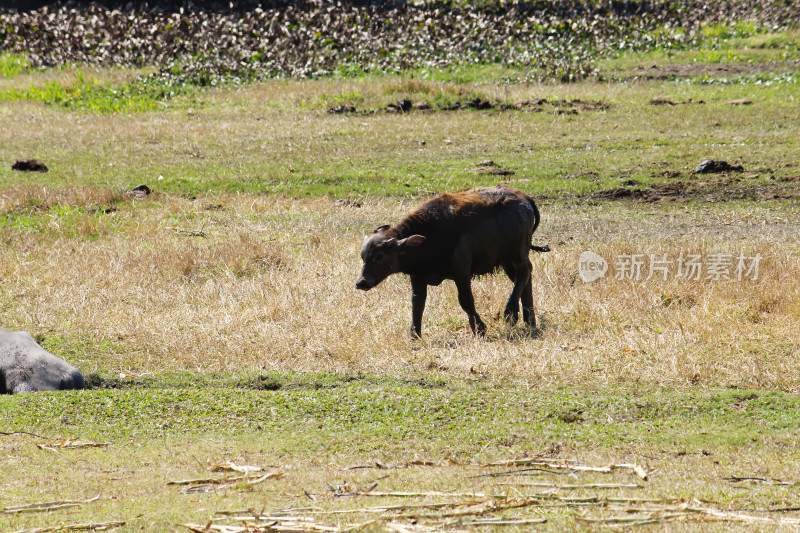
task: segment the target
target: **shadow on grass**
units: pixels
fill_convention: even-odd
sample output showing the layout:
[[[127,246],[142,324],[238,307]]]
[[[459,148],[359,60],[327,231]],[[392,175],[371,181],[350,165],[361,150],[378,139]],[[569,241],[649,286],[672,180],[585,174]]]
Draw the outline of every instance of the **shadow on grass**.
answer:
[[[419,376],[406,379],[366,375],[360,373],[339,375],[328,373],[300,374],[271,371],[256,372],[201,373],[183,372],[134,376],[109,375],[94,373],[85,376],[86,388],[90,390],[123,390],[146,389],[158,390],[173,389],[232,389],[267,391],[292,390],[329,390],[357,385],[370,386],[412,386],[427,389],[446,389],[449,385],[447,380],[440,377]]]

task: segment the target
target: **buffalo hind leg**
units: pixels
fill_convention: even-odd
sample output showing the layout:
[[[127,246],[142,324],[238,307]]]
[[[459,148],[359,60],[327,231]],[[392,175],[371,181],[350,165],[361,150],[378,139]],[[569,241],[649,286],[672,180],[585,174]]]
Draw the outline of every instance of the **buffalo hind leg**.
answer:
[[[514,286],[505,306],[504,315],[507,323],[513,326],[518,320],[520,299],[523,299],[523,317],[528,324],[530,316],[528,313],[532,311],[531,263],[526,257],[522,265],[507,264],[503,266],[504,270],[510,279],[514,282]]]
[[[456,281],[459,303],[462,308],[467,314],[469,318],[469,323],[473,334],[483,336],[486,331],[486,326],[476,311],[474,303],[474,299],[471,288],[471,281],[468,277],[465,281]]]
[[[536,328],[536,319],[533,301],[532,286],[532,265],[529,259],[526,257],[526,262],[528,270],[528,279],[527,283],[523,289],[521,295],[523,319],[526,324],[532,328]]]
[[[532,328],[536,328],[536,320],[533,302],[532,287],[532,280],[529,276],[529,280],[525,288],[523,289],[521,297],[522,303],[523,319],[526,324]]]

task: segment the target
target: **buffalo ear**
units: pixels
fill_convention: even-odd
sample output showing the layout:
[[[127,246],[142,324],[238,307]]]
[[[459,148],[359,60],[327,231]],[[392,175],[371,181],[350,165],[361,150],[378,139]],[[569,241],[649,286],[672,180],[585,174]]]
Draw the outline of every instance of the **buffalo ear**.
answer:
[[[385,231],[389,229],[390,227],[390,225],[382,225],[375,229],[376,230],[372,233],[377,233]]]
[[[397,245],[402,249],[407,249],[417,247],[421,245],[426,241],[426,237],[416,234],[404,239],[398,241]]]

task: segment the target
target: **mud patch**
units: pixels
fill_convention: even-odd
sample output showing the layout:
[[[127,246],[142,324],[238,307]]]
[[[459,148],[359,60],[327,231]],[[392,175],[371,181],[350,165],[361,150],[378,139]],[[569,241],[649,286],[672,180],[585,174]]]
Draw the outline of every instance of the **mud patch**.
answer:
[[[491,160],[479,162],[474,169],[478,174],[483,175],[509,176],[515,174],[515,172],[509,169],[501,167],[498,164]]]
[[[446,104],[435,104],[428,101],[414,101],[404,98],[378,109],[366,110],[358,110],[352,105],[340,105],[327,110],[328,114],[366,116],[378,113],[401,114],[420,112],[494,111],[499,112],[505,111],[538,112],[550,112],[558,114],[574,115],[583,112],[604,111],[609,109],[611,105],[603,101],[574,99],[548,100],[544,98],[518,101],[512,104],[498,101],[493,101],[477,98]]]
[[[658,80],[669,80],[679,78],[692,78],[706,75],[710,77],[723,77],[735,75],[747,75],[795,70],[800,66],[800,61],[791,61],[760,62],[746,63],[699,63],[643,66],[621,71],[603,73],[604,76],[614,79],[625,80],[635,79]]]
[[[648,103],[649,105],[658,106],[666,106],[689,105],[699,105],[706,104],[704,100],[695,101],[691,98],[678,102],[673,101],[665,98],[652,98]]]
[[[686,202],[693,201],[716,202],[764,200],[779,200],[800,198],[800,189],[795,186],[782,186],[777,184],[763,185],[737,185],[737,180],[729,180],[722,182],[706,182],[675,181],[663,184],[656,184],[644,189],[637,189],[620,187],[604,190],[588,195],[591,199],[615,201],[625,200],[649,203]]]

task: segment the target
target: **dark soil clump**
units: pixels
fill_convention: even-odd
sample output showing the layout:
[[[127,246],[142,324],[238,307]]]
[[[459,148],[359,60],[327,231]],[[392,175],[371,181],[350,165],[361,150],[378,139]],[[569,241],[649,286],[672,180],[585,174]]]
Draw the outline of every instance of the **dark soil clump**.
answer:
[[[44,173],[48,172],[48,168],[45,164],[38,160],[34,159],[28,160],[19,160],[15,162],[12,166],[12,170],[18,171],[39,172]]]

